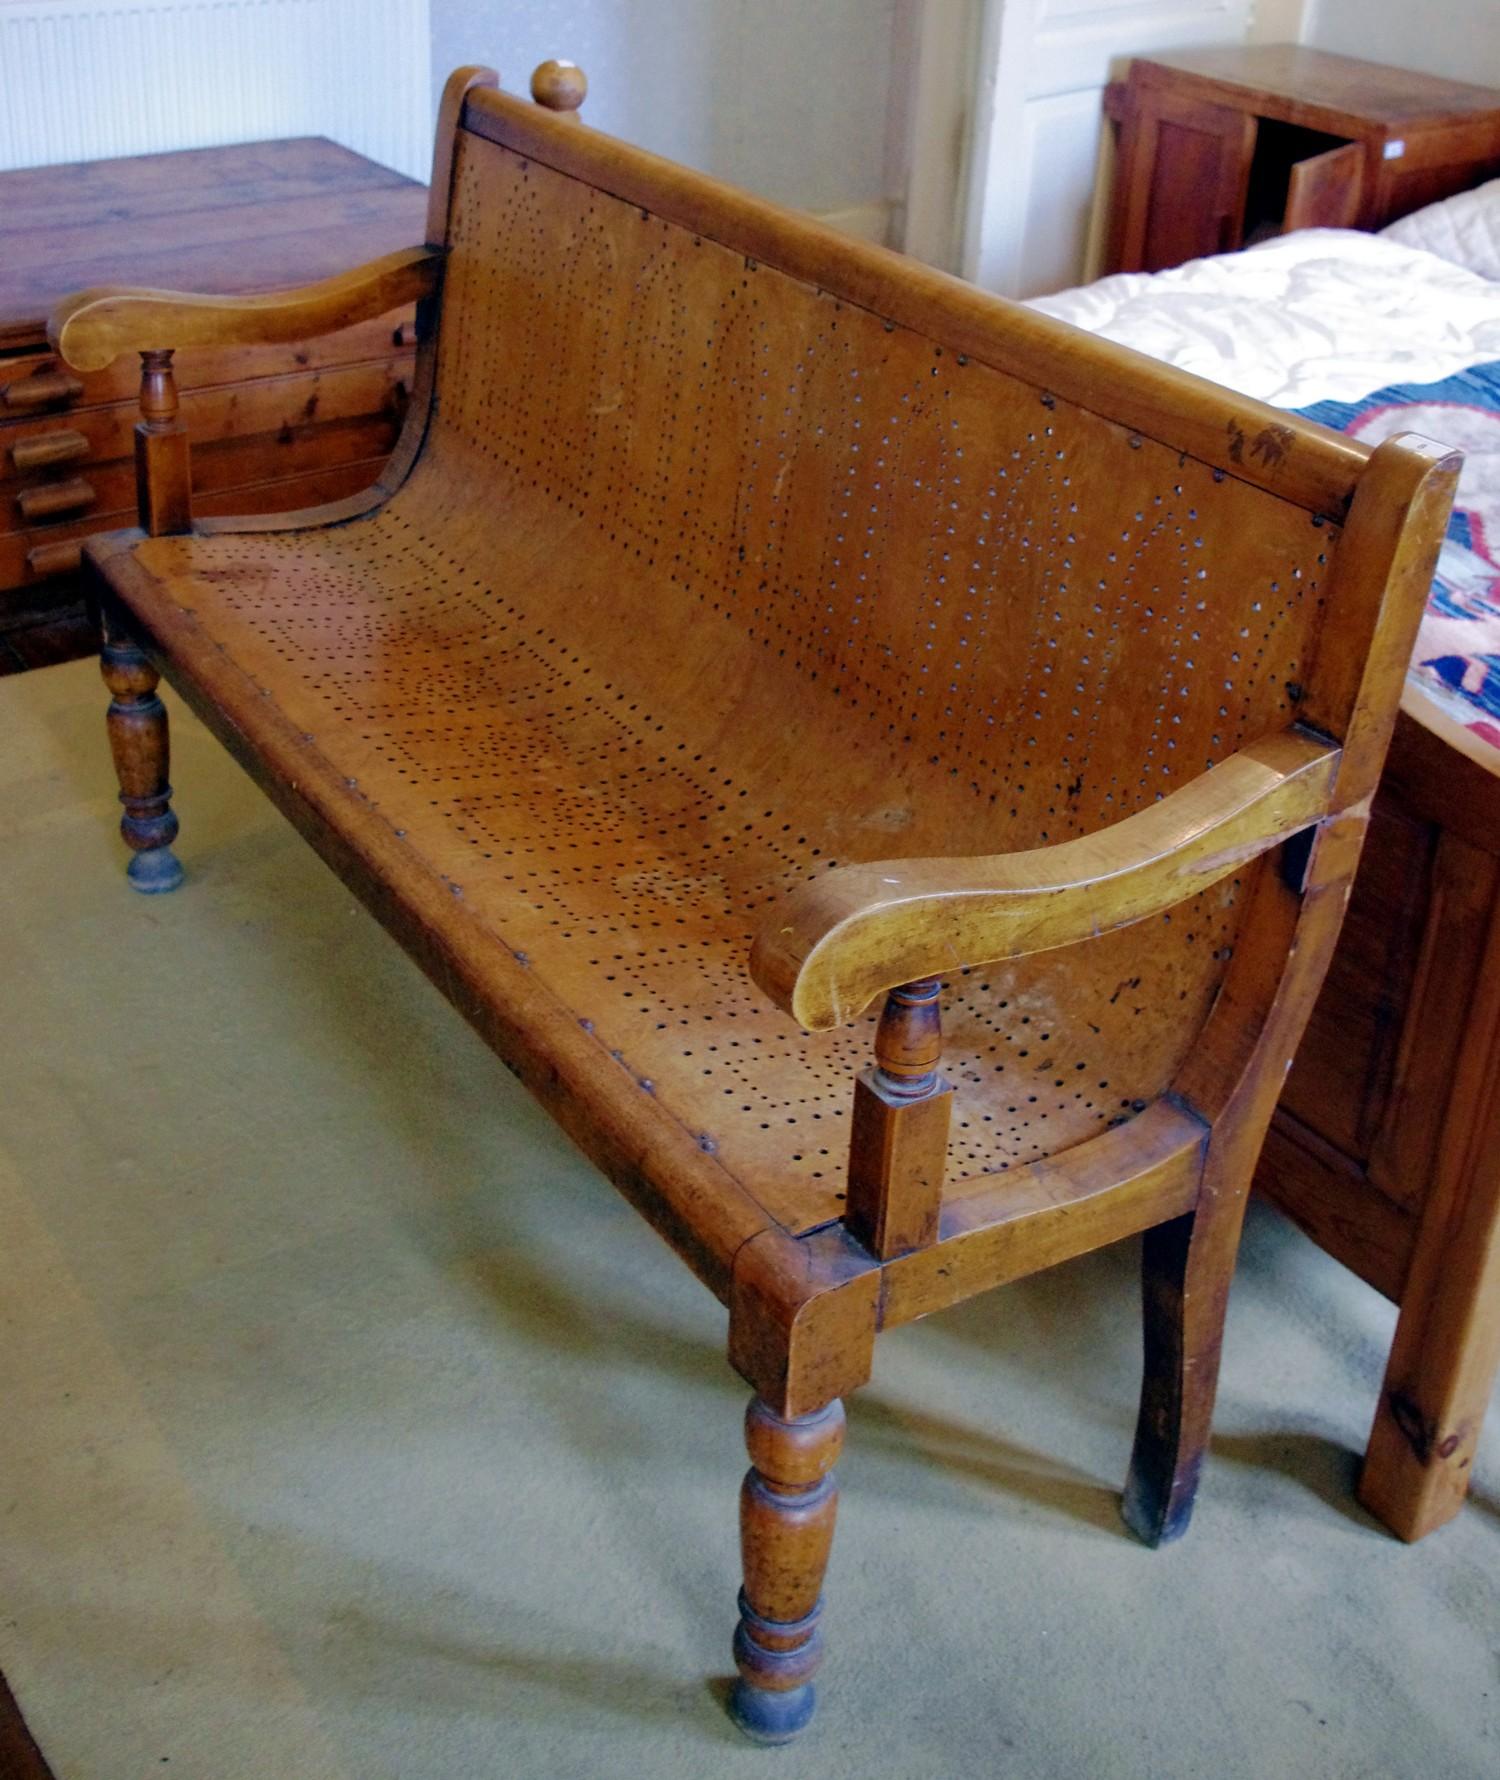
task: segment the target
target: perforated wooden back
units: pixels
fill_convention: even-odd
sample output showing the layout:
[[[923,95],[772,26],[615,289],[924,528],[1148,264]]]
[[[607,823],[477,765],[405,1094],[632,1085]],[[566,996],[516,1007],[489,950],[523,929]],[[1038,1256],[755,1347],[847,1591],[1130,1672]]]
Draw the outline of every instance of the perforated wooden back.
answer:
[[[965,850],[1035,846],[1108,825],[1296,716],[1336,530],[1306,511],[955,349],[948,336],[906,328],[469,132],[461,139],[428,474],[447,482],[458,458],[516,511],[535,511],[569,555],[612,554],[619,571],[603,601],[568,611],[568,636],[633,663],[644,630],[661,644],[651,668],[679,711],[712,710],[728,660],[760,682],[756,712],[791,711],[838,753],[892,787],[882,830],[929,851],[964,826]]]

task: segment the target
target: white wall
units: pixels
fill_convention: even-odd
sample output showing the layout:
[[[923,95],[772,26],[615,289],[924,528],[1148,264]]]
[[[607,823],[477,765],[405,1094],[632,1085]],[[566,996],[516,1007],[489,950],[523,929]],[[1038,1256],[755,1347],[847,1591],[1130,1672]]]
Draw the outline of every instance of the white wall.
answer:
[[[1286,42],[1293,43],[1301,42],[1305,18],[1315,0],[1254,0],[1246,39],[1251,42],[1266,43]]]
[[[1500,0],[1308,0],[1302,41],[1311,46],[1484,85],[1500,86]]]
[[[428,0],[0,0],[0,167],[12,168],[294,136],[324,135],[416,178],[427,179],[431,154]]]
[[[552,55],[575,60],[592,83],[584,115],[596,127],[779,201],[821,212],[881,202],[891,195],[886,140],[897,0],[431,0],[434,78],[437,89],[453,66],[473,61],[496,66],[506,89],[525,93],[532,67]]]

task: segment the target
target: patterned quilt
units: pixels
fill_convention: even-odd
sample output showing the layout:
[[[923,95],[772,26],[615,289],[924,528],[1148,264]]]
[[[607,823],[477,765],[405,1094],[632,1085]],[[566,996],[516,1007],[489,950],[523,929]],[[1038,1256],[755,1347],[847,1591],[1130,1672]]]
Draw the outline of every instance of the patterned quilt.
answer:
[[[1500,770],[1500,364],[1489,362],[1424,385],[1392,386],[1355,402],[1322,401],[1299,410],[1306,416],[1372,445],[1397,432],[1414,431],[1464,451],[1466,458],[1455,507],[1410,670],[1406,703],[1412,713],[1495,770]]]

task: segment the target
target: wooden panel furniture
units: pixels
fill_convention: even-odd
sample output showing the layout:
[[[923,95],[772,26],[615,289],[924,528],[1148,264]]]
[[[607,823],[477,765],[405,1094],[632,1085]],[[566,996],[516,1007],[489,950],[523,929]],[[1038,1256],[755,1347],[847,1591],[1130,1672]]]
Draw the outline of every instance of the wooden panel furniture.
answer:
[[[1500,778],[1403,713],[1398,722],[1343,934],[1276,1114],[1255,1181],[1324,1247],[1401,1307],[1360,1485],[1361,1500],[1400,1536],[1414,1540],[1451,1518],[1462,1502],[1500,1356]]]
[[[1296,228],[1330,226],[1373,229],[1500,172],[1500,92],[1293,45],[1253,45],[1134,60],[1126,79],[1107,90],[1106,110],[1120,124],[1106,272],[1156,271]]]
[[[1144,1231],[1145,1378],[1124,1515],[1148,1543],[1185,1530],[1207,1437],[1230,1273],[1250,1177],[1274,1102],[1335,941],[1458,467],[1451,452],[1406,435],[1374,453],[596,135],[574,116],[582,79],[552,64],[525,105],[469,69],[446,87],[425,246],[262,306],[149,292],[83,292],[52,316],[63,361],[90,369],[141,354],[140,527],[90,544],[132,883],[157,892],[178,882],[161,672],[727,1308],[729,1361],[751,1385],[735,1718],[752,1736],[783,1741],[810,1716],[845,1396],[870,1378],[876,1334],[1103,1243]],[[374,490],[272,523],[193,519],[171,357],[179,340],[239,345],[387,310],[396,291],[419,301],[418,392],[398,450]]]
[[[422,186],[328,141],[305,138],[0,173],[0,629],[32,610],[76,598],[82,540],[131,521],[136,505],[132,464],[135,377],[118,370],[78,373],[61,364],[45,337],[46,316],[65,293],[126,275],[233,295],[313,280],[420,236],[426,195]],[[184,414],[194,441],[194,489],[200,513],[269,512],[340,496],[372,483],[397,436],[413,369],[414,333],[410,307],[367,319],[327,338],[270,345],[201,345],[184,349],[176,366]]]

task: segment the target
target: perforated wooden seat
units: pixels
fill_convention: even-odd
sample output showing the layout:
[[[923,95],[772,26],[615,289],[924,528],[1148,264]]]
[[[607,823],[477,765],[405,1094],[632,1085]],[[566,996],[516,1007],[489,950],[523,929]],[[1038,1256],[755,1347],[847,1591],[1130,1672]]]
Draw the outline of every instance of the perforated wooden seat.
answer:
[[[876,1332],[1115,1238],[1146,1231],[1146,1377],[1125,1513],[1153,1543],[1185,1528],[1208,1428],[1227,1285],[1247,1183],[1279,1083],[1335,939],[1456,465],[1413,439],[1365,450],[776,212],[455,76],[436,157],[432,244],[335,285],[243,308],[154,293],[87,293],[56,318],[62,348],[97,366],[129,345],[145,352],[142,535],[89,546],[103,612],[112,737],[140,888],[176,882],[158,667],[730,1310],[730,1359],[753,1385],[736,1714],[752,1733],[780,1739],[807,1721],[844,1394],[869,1378]],[[388,478],[367,496],[285,522],[191,522],[162,326],[233,338],[343,320],[421,294],[427,326],[413,416]]]
[[[900,743],[849,750],[845,706],[781,657],[772,659],[711,611],[675,629],[678,664],[725,687],[724,701],[675,702],[653,664],[619,645],[613,627],[626,605],[641,628],[665,624],[646,571],[621,560],[619,578],[582,587],[557,519],[542,510],[537,526],[550,548],[528,557],[521,525],[516,587],[464,568],[419,520],[424,476],[378,516],[331,532],[152,541],[136,553],[230,660],[269,692],[356,801],[400,832],[412,854],[592,1032],[600,1057],[644,1085],[786,1227],[804,1231],[841,1214],[848,1143],[849,1082],[871,1053],[874,1016],[834,1032],[805,1035],[747,979],[756,924],[794,886],[831,865],[942,848],[954,806],[971,805],[1001,835],[1014,823],[974,784],[990,763],[968,757],[969,782],[955,789],[945,764],[910,763]],[[1232,878],[1158,920],[1162,945],[1122,931],[1096,941],[1090,972],[1059,982],[1055,958],[1020,959],[1003,973],[958,974],[950,988],[945,1067],[960,1089],[950,1146],[950,1192],[970,1178],[1060,1150],[1138,1112],[1171,1079],[1222,975],[1235,927],[1239,882]],[[766,734],[735,692],[799,715]],[[607,621],[598,639],[580,621],[593,611]],[[848,765],[830,785],[827,760],[848,754]],[[1057,828],[1075,832],[1079,819],[1064,803]]]

